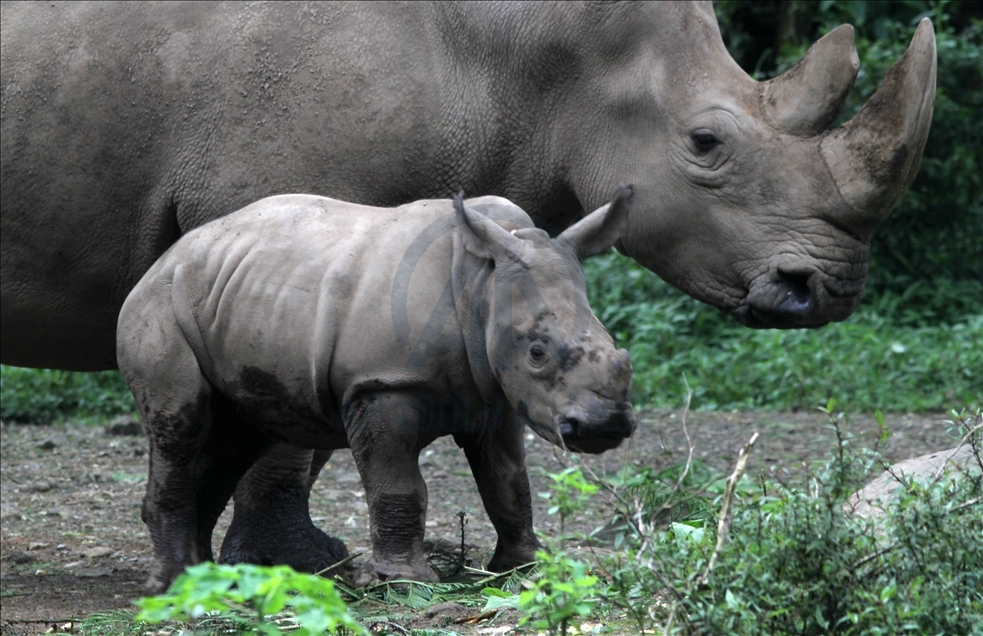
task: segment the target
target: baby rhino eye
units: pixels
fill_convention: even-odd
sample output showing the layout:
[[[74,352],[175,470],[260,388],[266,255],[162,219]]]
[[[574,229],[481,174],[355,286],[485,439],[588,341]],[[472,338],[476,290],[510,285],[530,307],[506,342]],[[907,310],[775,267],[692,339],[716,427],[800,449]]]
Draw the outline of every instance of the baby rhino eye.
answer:
[[[707,152],[716,146],[719,142],[713,132],[707,129],[699,129],[694,131],[691,136],[695,146],[701,152]]]
[[[536,364],[540,364],[544,362],[546,358],[546,352],[542,345],[538,344],[533,344],[529,350],[529,356],[531,361]]]

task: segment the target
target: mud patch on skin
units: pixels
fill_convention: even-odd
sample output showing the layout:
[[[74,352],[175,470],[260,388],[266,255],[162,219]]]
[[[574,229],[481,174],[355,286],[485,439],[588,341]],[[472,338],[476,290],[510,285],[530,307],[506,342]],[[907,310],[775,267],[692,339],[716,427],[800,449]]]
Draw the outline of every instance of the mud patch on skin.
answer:
[[[584,354],[584,348],[580,346],[573,348],[563,342],[558,348],[557,363],[561,371],[567,372],[577,367]]]
[[[261,428],[282,438],[287,441],[315,448],[343,448],[347,446],[347,439],[339,418],[325,417],[299,396],[290,392],[275,375],[257,367],[244,367],[240,375],[239,395],[232,399],[238,411]]]

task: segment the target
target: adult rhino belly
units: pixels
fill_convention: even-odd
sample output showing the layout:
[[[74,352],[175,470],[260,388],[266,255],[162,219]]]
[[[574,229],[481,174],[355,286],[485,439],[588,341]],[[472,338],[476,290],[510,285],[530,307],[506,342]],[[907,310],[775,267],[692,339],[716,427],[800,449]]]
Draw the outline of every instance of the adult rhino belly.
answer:
[[[78,370],[96,370],[116,368],[115,336],[118,313],[129,291],[143,273],[177,236],[177,226],[164,220],[144,229],[148,236],[142,248],[135,243],[134,233],[123,223],[127,215],[122,213],[87,213],[93,208],[73,210],[54,205],[40,205],[31,209],[11,203],[4,194],[0,257],[0,359],[5,364]],[[9,181],[5,179],[3,185],[6,194]]]

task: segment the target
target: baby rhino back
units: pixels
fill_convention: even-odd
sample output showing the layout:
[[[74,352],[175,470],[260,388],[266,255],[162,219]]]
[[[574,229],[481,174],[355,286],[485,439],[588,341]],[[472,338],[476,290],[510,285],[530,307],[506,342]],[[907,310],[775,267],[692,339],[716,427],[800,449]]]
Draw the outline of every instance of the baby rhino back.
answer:
[[[237,404],[241,411],[258,425],[276,425],[277,433],[296,443],[317,447],[334,446],[342,429],[337,406],[345,385],[368,367],[391,364],[401,345],[395,340],[390,312],[393,275],[417,230],[452,212],[449,202],[424,202],[393,209],[370,208],[316,196],[288,195],[264,199],[185,235],[156,263],[129,297],[126,304],[167,303],[182,335],[190,347],[208,384]],[[121,340],[131,336],[123,331],[131,310],[125,305],[120,319]],[[430,250],[428,266],[440,268],[439,250]]]

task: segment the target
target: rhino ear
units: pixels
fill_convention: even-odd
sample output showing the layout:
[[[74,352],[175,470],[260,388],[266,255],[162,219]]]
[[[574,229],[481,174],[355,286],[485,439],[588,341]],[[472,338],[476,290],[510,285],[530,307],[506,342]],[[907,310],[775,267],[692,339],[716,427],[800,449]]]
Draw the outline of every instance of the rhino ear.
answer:
[[[522,248],[522,241],[514,235],[493,221],[481,212],[466,205],[463,200],[463,192],[454,196],[453,204],[456,211],[469,231],[462,232],[462,236],[467,250],[479,257],[493,260],[498,264],[508,260],[519,264],[527,270],[528,266],[520,256]]]
[[[557,240],[562,240],[573,246],[578,256],[582,260],[603,253],[615,244],[621,236],[627,222],[629,210],[634,193],[634,185],[622,185],[616,191],[611,202],[594,211],[559,235]]]

